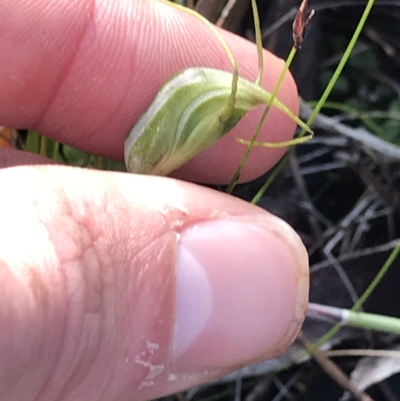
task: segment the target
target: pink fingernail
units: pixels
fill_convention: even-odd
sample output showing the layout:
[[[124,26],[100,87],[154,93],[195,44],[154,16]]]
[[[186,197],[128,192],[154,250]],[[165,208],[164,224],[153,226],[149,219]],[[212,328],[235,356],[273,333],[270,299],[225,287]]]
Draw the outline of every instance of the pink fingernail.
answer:
[[[307,280],[299,280],[299,276],[307,275],[307,256],[304,250],[299,260],[299,252],[289,244],[301,240],[290,231],[291,241],[282,240],[282,236],[276,234],[279,230],[253,222],[246,217],[229,220],[218,220],[200,223],[185,230],[182,235],[178,249],[177,262],[177,311],[174,350],[179,370],[196,371],[202,369],[216,369],[233,366],[272,356],[281,351],[280,344],[288,345],[295,335],[303,315],[308,291]],[[277,223],[284,226],[288,231],[286,223]],[[305,304],[299,309],[299,301]]]

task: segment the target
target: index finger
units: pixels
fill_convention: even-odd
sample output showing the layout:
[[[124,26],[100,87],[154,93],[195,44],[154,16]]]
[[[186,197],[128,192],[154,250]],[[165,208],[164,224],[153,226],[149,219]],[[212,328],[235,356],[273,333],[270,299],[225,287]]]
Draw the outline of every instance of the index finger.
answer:
[[[56,140],[108,157],[122,159],[124,138],[130,127],[150,103],[163,83],[178,71],[191,66],[204,66],[230,70],[229,61],[216,37],[202,22],[165,4],[148,0],[107,0],[103,1],[77,0],[62,2],[55,0],[40,0],[33,3],[25,0],[15,0],[0,4],[0,46],[2,53],[0,72],[0,123],[16,127],[30,127]],[[181,175],[196,180],[219,182],[228,181],[245,149],[229,135],[213,147],[197,157],[185,167]],[[232,34],[222,33],[238,62],[240,75],[254,80],[258,72],[255,46]],[[272,110],[259,140],[280,141],[288,139],[293,135],[294,123],[277,110]],[[274,150],[255,149],[241,179],[255,178],[274,164],[283,153],[282,149]],[[265,51],[264,87],[271,90],[284,64],[274,56]],[[298,106],[295,85],[289,76],[284,82],[278,98],[296,113]],[[257,113],[251,113],[231,134],[246,138],[251,136],[257,123]]]

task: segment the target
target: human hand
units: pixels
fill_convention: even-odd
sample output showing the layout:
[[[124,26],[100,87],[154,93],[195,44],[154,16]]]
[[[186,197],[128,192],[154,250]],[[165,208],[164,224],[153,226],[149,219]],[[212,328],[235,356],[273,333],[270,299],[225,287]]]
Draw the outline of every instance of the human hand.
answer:
[[[0,163],[4,168],[0,171],[2,195],[0,199],[0,335],[0,398],[9,401],[141,400],[163,395],[216,378],[244,364],[277,355],[289,345],[301,324],[308,296],[308,265],[306,252],[298,237],[284,222],[254,206],[217,192],[172,179],[93,171],[60,166],[36,166],[46,162],[37,156],[1,149]],[[0,4],[2,62],[0,68],[0,124],[18,127],[30,127],[52,138],[104,156],[122,158],[124,134],[154,96],[160,85],[181,68],[196,65],[230,68],[219,43],[201,23],[166,6],[152,1],[111,0],[100,2],[76,0],[67,2],[14,0]],[[244,148],[228,136],[177,173],[178,177],[211,182],[227,182]],[[257,74],[255,47],[232,35],[223,34],[238,61],[241,74],[249,78]],[[242,177],[250,180],[274,164],[283,151],[256,149]],[[292,122],[275,110],[269,115],[268,140],[286,140],[293,132]],[[271,89],[283,64],[266,52],[266,88]],[[296,111],[297,98],[293,80],[287,78],[279,95],[282,101]],[[248,137],[257,122],[257,113],[253,113],[234,131],[235,136]]]

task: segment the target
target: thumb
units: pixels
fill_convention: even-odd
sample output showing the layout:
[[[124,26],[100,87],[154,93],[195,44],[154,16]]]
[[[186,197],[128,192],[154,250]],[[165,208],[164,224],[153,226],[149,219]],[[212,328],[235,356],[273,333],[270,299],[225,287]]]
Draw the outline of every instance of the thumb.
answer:
[[[6,168],[0,171],[3,193],[0,199],[0,353],[0,384],[2,399],[22,401],[125,400],[144,400],[180,390],[212,379],[247,363],[275,356],[286,348],[294,338],[302,321],[308,294],[308,265],[306,252],[297,235],[282,221],[258,208],[226,195],[171,179],[99,172],[56,166]]]

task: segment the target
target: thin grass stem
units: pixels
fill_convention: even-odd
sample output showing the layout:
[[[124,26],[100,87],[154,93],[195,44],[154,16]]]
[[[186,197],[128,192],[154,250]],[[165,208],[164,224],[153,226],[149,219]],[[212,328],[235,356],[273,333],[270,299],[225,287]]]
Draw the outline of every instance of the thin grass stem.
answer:
[[[343,70],[355,46],[363,28],[375,2],[375,0],[369,0],[360,19],[349,43],[334,73],[311,115],[306,123],[310,127],[327,100]],[[288,151],[275,168],[264,184],[253,198],[251,203],[256,204],[258,202],[277,176],[282,170],[294,149],[289,149]],[[306,132],[303,128],[298,137],[302,137]]]

